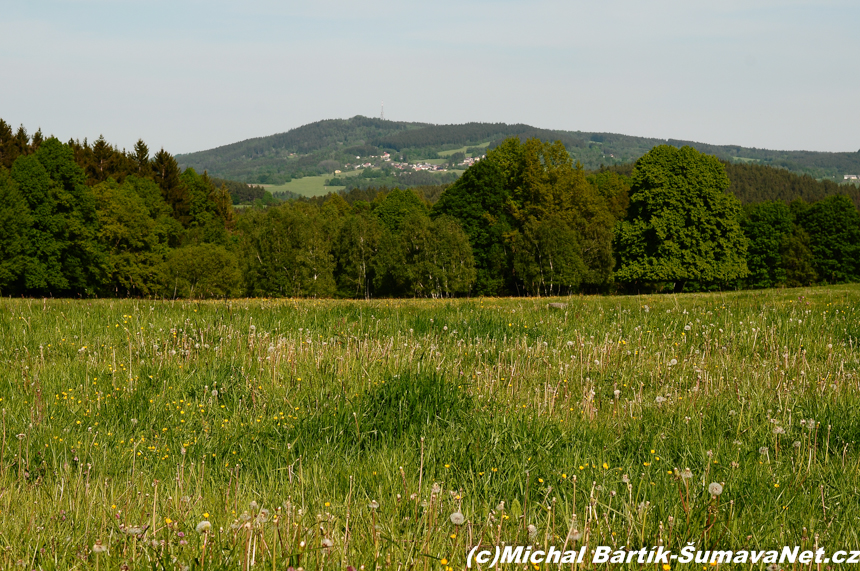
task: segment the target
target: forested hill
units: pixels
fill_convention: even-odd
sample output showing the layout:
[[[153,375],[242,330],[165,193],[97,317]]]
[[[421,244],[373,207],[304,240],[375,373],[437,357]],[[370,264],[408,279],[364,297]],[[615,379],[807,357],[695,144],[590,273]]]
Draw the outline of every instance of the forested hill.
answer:
[[[214,176],[251,183],[279,184],[301,176],[333,174],[335,170],[354,168],[357,156],[363,162],[389,151],[393,159],[408,162],[441,159],[456,150],[468,151],[494,147],[507,137],[516,136],[522,139],[536,137],[544,141],[561,140],[571,155],[587,169],[596,169],[603,165],[616,165],[634,161],[657,145],[668,144],[678,147],[688,145],[726,161],[778,167],[801,174],[841,181],[845,175],[860,174],[860,151],[835,153],[804,151],[781,151],[726,145],[721,146],[683,140],[647,138],[616,134],[542,129],[523,124],[485,123],[470,123],[459,125],[437,125],[391,121],[357,116],[352,118],[319,121],[279,134],[251,139],[204,151],[176,156],[182,167],[192,167],[199,172],[207,171]]]

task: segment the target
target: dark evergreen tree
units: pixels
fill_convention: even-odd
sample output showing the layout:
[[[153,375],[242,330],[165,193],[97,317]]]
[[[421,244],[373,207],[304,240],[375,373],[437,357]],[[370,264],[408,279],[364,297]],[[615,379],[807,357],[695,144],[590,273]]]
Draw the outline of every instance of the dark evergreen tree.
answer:
[[[182,180],[180,170],[175,158],[162,148],[154,157],[152,161],[152,168],[155,180],[161,190],[162,196],[171,208],[173,217],[185,227],[189,226],[192,220],[191,207],[192,200],[190,192]]]

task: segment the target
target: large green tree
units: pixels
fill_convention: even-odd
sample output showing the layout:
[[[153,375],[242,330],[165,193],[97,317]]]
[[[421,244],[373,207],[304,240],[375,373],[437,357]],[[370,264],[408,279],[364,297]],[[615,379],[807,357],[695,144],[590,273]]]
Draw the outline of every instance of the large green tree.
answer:
[[[28,256],[30,249],[29,239],[32,222],[29,208],[17,185],[6,168],[0,166],[0,294],[15,295],[26,293],[24,278],[28,262]]]
[[[807,206],[801,203],[791,205],[797,213],[798,224],[809,234],[809,245],[814,257],[815,269],[819,278],[831,283],[860,281],[860,215],[850,199],[842,195],[834,195]]]
[[[740,220],[741,227],[748,241],[747,260],[749,275],[743,281],[743,285],[754,288],[769,288],[784,284],[788,279],[782,256],[784,244],[794,229],[793,216],[787,204],[780,202],[763,202],[744,206]]]
[[[746,239],[739,224],[740,202],[726,192],[730,184],[724,167],[716,157],[705,155],[690,147],[677,148],[666,145],[656,147],[637,161],[632,176],[628,217],[618,225],[616,232],[616,249],[619,262],[615,280],[628,283],[673,283],[676,291],[680,291],[689,281],[704,285],[723,284],[747,276],[746,253]]]

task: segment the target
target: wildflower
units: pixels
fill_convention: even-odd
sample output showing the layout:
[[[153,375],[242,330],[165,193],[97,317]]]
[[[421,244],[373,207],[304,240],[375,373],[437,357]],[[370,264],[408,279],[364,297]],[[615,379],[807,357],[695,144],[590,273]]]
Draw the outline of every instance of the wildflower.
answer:
[[[685,480],[694,478],[693,477],[693,473],[689,468],[685,468],[685,469],[681,474],[682,479],[686,479]]]
[[[538,531],[536,526],[532,524],[530,524],[527,529],[528,531],[528,535],[531,540],[535,540],[537,537]]]
[[[438,483],[434,483],[432,487],[432,494],[438,495],[441,491],[441,487]]]
[[[625,474],[623,475],[622,476],[622,482],[626,484],[630,482],[630,480],[629,475]]]
[[[333,545],[333,541],[329,538],[323,538],[321,541],[321,546],[324,548],[331,548]]]
[[[451,514],[450,517],[451,522],[455,525],[461,525],[464,523],[465,519],[464,515],[458,511]]]
[[[711,495],[716,497],[722,494],[723,490],[723,486],[717,482],[713,482],[708,486],[708,490]]]
[[[582,536],[582,532],[576,529],[575,529],[570,532],[569,536],[568,536],[571,541],[578,541],[580,540]]]
[[[765,455],[768,454],[768,447],[760,447],[758,450],[758,451],[761,455]]]
[[[673,358],[669,363],[669,366],[673,366],[677,365],[678,361],[677,360]]]
[[[802,445],[800,441],[794,441],[793,443],[793,447],[797,449],[799,449]]]
[[[665,403],[667,399],[665,397],[661,396],[657,396],[655,400],[656,403],[659,404]]]
[[[107,551],[107,546],[103,545],[101,539],[97,540],[96,541],[92,547],[92,551],[96,554],[103,553]]]
[[[779,426],[775,426],[773,430],[774,434],[777,435],[783,435],[786,433],[785,429]]]
[[[691,326],[688,324],[686,325],[685,325],[684,329],[685,331],[689,331],[691,330]]]
[[[217,398],[219,394],[218,390],[217,389],[213,389],[211,392],[211,396],[214,398]]]
[[[368,507],[372,510],[378,509],[379,508],[379,504],[377,501],[373,500],[369,503]]]
[[[773,563],[771,564],[770,564],[766,567],[767,571],[780,571],[780,567],[777,563]]]
[[[614,395],[616,399],[618,399],[620,395],[621,390],[616,389],[615,391],[614,389]]]

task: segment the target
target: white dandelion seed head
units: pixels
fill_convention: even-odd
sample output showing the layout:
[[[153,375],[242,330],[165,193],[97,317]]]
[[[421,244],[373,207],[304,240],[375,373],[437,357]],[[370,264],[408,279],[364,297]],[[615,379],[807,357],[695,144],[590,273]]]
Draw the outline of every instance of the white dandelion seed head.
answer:
[[[684,479],[691,479],[693,478],[693,474],[691,470],[689,468],[685,468],[685,470],[681,473],[681,477]]]
[[[324,548],[331,548],[333,545],[333,541],[329,538],[326,537],[321,540],[321,546]]]
[[[768,454],[768,447],[762,446],[764,447],[760,447],[758,451],[760,454],[764,455]]]
[[[657,396],[655,399],[655,401],[657,404],[661,404],[665,402],[666,402],[667,399],[665,397],[661,396]]]
[[[378,509],[379,508],[379,504],[376,500],[372,500],[368,505],[368,507],[372,510]]]
[[[92,547],[92,551],[96,554],[103,553],[107,551],[107,546],[103,544],[101,540],[97,540]]]
[[[678,362],[676,358],[675,360],[674,358],[669,361],[669,366],[673,366],[677,365]]]
[[[202,534],[207,532],[211,529],[212,525],[210,521],[206,520],[202,520],[196,525],[195,530],[198,534]]]
[[[465,517],[461,512],[457,511],[450,515],[450,520],[453,524],[458,526],[463,524],[465,521]]]
[[[716,482],[712,482],[708,487],[708,492],[713,496],[718,496],[722,494],[723,490],[723,486]]]
[[[802,445],[800,441],[794,441],[793,443],[793,447],[797,449],[801,448]]]
[[[772,432],[776,435],[783,435],[786,433],[785,429],[779,426],[775,426]]]
[[[535,540],[537,538],[538,532],[536,525],[530,524],[527,529],[528,531],[528,535],[531,540]]]

